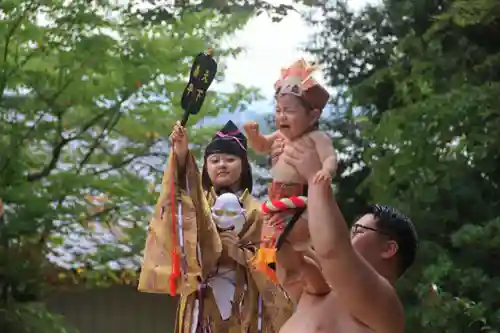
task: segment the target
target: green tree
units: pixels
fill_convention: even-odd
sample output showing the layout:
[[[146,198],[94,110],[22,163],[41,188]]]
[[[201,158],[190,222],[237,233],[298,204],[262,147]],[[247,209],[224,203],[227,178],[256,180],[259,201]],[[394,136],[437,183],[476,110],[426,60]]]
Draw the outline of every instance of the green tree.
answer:
[[[43,309],[31,303],[40,299],[47,271],[53,269],[46,259],[48,255],[62,265],[92,268],[81,273],[89,282],[99,282],[104,277],[118,279],[114,271],[106,268],[109,261],[122,258],[136,259],[142,250],[148,217],[157,195],[154,184],[159,184],[163,165],[168,154],[167,137],[175,121],[181,118],[179,103],[193,56],[211,45],[222,68],[224,58],[236,53],[238,49],[225,47],[219,42],[247,22],[253,11],[225,14],[209,9],[183,15],[166,23],[148,20],[129,8],[110,5],[113,1],[37,1],[3,0],[0,5],[0,196],[5,206],[5,215],[0,224],[0,332],[51,332],[62,332],[57,320],[48,313],[37,315]],[[215,116],[222,110],[235,111],[243,104],[258,97],[255,90],[239,87],[231,94],[209,93],[200,115],[192,117],[189,124],[194,124],[203,116]],[[189,130],[195,149],[213,134],[211,129],[192,126]],[[115,230],[116,236],[112,242],[100,243],[98,229]],[[73,248],[81,246],[84,242],[94,246],[92,251],[75,252]],[[74,256],[62,257],[61,249]],[[76,234],[78,238],[77,244],[69,242]]]
[[[366,143],[360,146],[364,158],[358,162],[368,168],[368,178],[357,187],[369,191],[371,200],[395,205],[410,215],[415,222],[421,238],[420,254],[416,264],[399,286],[407,312],[407,332],[498,332],[500,326],[498,253],[500,249],[500,195],[498,190],[500,175],[497,169],[500,164],[499,139],[494,130],[499,125],[500,61],[500,4],[493,0],[474,1],[456,0],[428,1],[421,0],[407,1],[385,0],[378,6],[367,7],[357,13],[349,9],[344,1],[324,1],[319,11],[328,18],[321,21],[322,28],[311,45],[311,51],[327,64],[330,83],[338,88],[337,104],[345,107],[346,122],[356,123]]]
[[[147,21],[162,22],[174,20],[183,15],[208,9],[215,10],[219,13],[224,15],[252,11],[255,15],[266,14],[270,16],[273,21],[279,21],[289,12],[295,10],[292,5],[277,3],[272,3],[262,0],[202,0],[198,1],[182,0],[168,0],[164,1],[150,0],[130,0],[127,5],[129,10],[133,12],[140,12],[142,17]],[[296,3],[302,3],[309,6],[313,5],[315,1],[308,0],[306,1],[296,1]]]

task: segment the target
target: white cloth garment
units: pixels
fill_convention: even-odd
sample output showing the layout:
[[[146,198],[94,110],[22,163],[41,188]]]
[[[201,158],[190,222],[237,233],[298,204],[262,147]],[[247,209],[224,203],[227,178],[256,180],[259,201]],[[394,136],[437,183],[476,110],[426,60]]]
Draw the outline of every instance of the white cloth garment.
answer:
[[[222,320],[226,320],[230,318],[232,314],[232,307],[234,299],[236,280],[236,272],[234,269],[226,268],[219,268],[216,275],[210,278],[207,284],[212,290],[217,307],[221,315]],[[191,325],[191,333],[196,333],[197,327],[199,323],[199,312],[200,304],[198,299],[196,299],[193,306]]]
[[[232,269],[228,268],[219,268],[217,275],[209,279],[208,284],[212,289],[213,294],[222,319],[225,320],[229,319],[232,313],[232,307],[234,299],[236,280],[236,271]]]

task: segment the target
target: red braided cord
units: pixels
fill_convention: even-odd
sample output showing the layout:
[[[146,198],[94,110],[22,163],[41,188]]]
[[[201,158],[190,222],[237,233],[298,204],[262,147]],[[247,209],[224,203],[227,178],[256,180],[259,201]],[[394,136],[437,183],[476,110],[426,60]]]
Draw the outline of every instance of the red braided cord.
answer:
[[[306,206],[306,201],[296,196],[293,196],[289,198],[296,207],[297,208],[302,208]]]
[[[264,202],[261,206],[261,211],[266,214],[284,211],[291,209],[298,208],[302,208],[306,206],[306,202],[302,199],[296,196],[291,196],[293,197],[286,198],[288,199],[293,203],[295,207],[289,207],[279,199],[277,200],[271,200],[271,204],[278,209],[277,210],[277,211],[269,209],[267,205],[268,202]]]

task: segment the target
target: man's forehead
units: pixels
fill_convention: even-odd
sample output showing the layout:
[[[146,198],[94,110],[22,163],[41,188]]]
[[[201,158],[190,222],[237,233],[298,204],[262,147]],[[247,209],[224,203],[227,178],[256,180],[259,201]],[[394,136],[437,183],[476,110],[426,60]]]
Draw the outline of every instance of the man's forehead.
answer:
[[[375,227],[376,223],[376,220],[374,215],[370,213],[368,214],[363,215],[356,220],[355,223],[361,224],[365,226]]]

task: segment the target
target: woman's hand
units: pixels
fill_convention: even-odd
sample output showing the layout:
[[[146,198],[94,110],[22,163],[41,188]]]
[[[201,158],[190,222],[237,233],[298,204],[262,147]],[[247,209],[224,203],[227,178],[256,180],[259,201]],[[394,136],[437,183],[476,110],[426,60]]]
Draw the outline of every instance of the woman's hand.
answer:
[[[239,241],[240,241],[238,236],[234,230],[227,230],[219,233],[223,249],[223,258],[224,254],[238,263],[242,265],[246,265],[246,262],[244,254],[243,249],[241,249],[239,245]]]
[[[177,121],[174,127],[170,136],[170,140],[173,146],[173,149],[176,156],[181,163],[185,163],[186,158],[188,151],[188,139],[186,131],[184,127],[182,126],[180,121]]]

